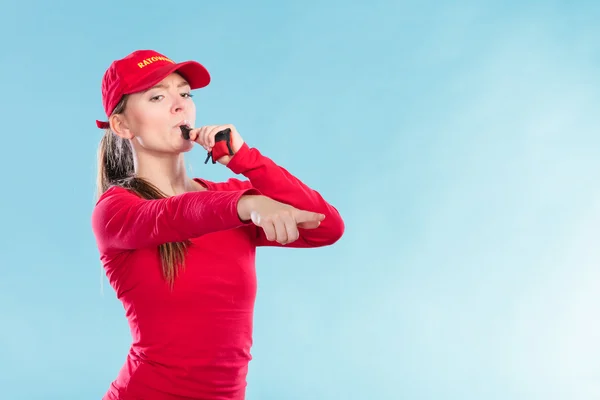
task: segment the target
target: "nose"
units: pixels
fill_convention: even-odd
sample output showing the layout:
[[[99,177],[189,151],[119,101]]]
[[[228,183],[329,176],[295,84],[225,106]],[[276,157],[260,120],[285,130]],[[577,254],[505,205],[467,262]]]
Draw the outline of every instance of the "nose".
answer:
[[[172,113],[176,114],[181,112],[185,110],[185,101],[186,99],[182,97],[178,92],[174,96],[174,100],[173,100],[171,109]]]

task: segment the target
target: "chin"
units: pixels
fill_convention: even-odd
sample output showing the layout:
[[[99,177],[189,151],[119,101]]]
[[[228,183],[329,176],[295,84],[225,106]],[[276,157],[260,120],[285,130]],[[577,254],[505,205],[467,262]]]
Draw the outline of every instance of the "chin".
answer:
[[[180,145],[178,146],[174,149],[178,152],[182,152],[183,153],[188,152],[192,150],[194,146],[194,142],[186,141],[185,141]]]

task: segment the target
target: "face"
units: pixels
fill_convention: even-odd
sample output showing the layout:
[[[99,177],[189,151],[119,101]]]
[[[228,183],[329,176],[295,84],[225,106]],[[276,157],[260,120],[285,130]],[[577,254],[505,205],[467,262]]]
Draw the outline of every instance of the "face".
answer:
[[[115,132],[123,137],[130,139],[136,152],[163,153],[181,153],[192,149],[193,143],[182,138],[179,126],[185,123],[194,128],[196,111],[190,92],[190,87],[183,77],[176,73],[173,73],[149,90],[129,95],[124,113],[114,119]]]

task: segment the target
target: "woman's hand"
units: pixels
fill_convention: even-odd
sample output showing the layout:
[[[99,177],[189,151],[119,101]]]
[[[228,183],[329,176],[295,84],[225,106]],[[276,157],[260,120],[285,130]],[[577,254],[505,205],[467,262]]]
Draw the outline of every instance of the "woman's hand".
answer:
[[[229,128],[230,130],[232,149],[234,153],[237,153],[244,143],[242,138],[234,125],[230,124],[224,125],[217,125],[203,126],[199,128],[192,129],[190,132],[190,140],[194,141],[204,147],[206,151],[210,152],[215,144],[215,137],[219,131]],[[223,165],[226,165],[231,160],[232,156],[227,155],[216,160]]]
[[[238,203],[238,214],[240,218],[245,221],[250,220],[257,226],[262,227],[268,241],[276,241],[283,245],[291,243],[299,238],[299,233],[298,228],[309,229],[313,229],[317,228],[325,217],[323,214],[297,209],[289,205],[274,200],[268,197],[260,195],[247,195],[241,197]]]

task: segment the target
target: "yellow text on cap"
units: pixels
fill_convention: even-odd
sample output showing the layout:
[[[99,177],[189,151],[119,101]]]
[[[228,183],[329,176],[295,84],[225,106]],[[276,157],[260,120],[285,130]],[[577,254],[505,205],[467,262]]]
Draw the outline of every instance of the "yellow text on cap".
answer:
[[[149,58],[145,59],[137,64],[139,68],[143,68],[146,66],[158,61],[166,61],[174,64],[175,62],[172,60],[166,57],[160,56],[154,56]]]

